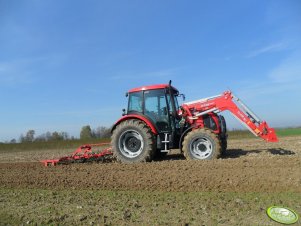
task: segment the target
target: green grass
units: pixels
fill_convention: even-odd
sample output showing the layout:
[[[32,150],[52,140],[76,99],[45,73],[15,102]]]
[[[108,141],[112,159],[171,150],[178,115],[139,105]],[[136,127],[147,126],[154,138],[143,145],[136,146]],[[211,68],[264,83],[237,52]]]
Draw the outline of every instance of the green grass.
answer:
[[[278,136],[288,136],[301,135],[301,127],[296,127],[298,128],[280,128],[276,129],[276,132]]]

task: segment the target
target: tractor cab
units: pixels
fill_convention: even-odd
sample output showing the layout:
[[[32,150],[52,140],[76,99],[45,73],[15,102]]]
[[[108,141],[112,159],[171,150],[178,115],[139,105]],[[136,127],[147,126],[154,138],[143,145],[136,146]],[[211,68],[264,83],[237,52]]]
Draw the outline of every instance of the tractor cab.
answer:
[[[174,139],[177,134],[178,122],[178,113],[179,107],[177,98],[179,95],[179,91],[175,88],[169,84],[161,84],[159,85],[145,86],[137,88],[132,89],[127,93],[128,97],[128,102],[127,115],[137,115],[141,116],[149,121],[155,128],[159,136],[160,141],[158,141],[158,145],[162,143],[161,140],[166,142]],[[175,142],[173,142],[167,142],[171,144]]]
[[[160,85],[147,86],[131,89],[128,93],[128,105],[127,114],[134,114],[141,115],[145,117],[150,121],[151,121],[156,128],[158,132],[168,132],[172,129],[174,122],[174,118],[177,117],[177,112],[179,108],[177,97],[179,93],[177,89],[171,86],[165,84]]]

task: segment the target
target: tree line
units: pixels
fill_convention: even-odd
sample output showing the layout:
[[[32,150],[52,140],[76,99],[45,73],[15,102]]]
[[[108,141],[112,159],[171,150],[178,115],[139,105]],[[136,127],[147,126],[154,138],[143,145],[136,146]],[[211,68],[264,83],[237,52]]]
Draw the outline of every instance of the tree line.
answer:
[[[44,133],[37,136],[35,130],[31,129],[24,134],[21,134],[18,140],[16,139],[12,139],[9,143],[20,143],[41,142],[54,141],[75,140],[79,138],[72,136],[71,136],[66,132],[57,132],[57,131]],[[85,140],[94,139],[99,139],[110,138],[110,128],[108,128],[104,126],[100,126],[94,129],[91,128],[90,125],[86,125],[81,128],[80,135],[79,139]]]

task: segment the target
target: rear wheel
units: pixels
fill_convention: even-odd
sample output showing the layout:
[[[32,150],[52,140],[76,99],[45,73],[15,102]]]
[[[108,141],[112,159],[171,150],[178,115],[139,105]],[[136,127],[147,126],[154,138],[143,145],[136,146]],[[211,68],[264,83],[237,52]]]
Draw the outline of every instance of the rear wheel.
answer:
[[[111,144],[113,149],[112,150],[114,155],[118,161],[125,163],[144,162],[152,160],[155,152],[155,144],[152,132],[146,124],[139,120],[132,119],[123,122],[119,124],[113,132]]]
[[[183,143],[183,147],[182,149],[184,153],[184,155],[187,159],[198,160],[205,160],[216,159],[220,156],[221,152],[221,148],[219,140],[216,134],[214,134],[211,130],[204,128],[202,129],[197,129],[192,131],[188,133],[184,139]]]

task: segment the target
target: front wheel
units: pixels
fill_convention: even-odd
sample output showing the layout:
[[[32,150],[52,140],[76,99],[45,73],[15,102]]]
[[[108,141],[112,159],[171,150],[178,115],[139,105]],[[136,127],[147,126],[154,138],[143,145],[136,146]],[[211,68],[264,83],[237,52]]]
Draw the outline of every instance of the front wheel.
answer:
[[[151,161],[154,155],[155,151],[155,144],[152,132],[146,124],[138,120],[132,119],[123,122],[119,124],[113,132],[111,144],[113,153],[117,160],[121,162],[126,163],[142,162]]]
[[[221,152],[221,148],[219,140],[216,134],[214,134],[211,130],[204,128],[203,129],[199,129],[193,130],[186,135],[182,144],[184,144],[183,145],[182,149],[186,158],[186,159],[199,160],[205,160],[216,159],[220,156]]]

